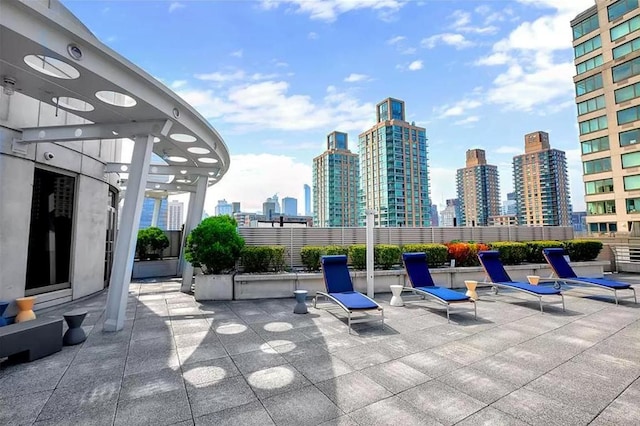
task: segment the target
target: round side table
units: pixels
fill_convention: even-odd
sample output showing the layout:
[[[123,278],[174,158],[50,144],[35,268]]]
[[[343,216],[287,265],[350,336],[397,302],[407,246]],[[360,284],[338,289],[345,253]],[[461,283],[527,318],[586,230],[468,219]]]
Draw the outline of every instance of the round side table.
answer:
[[[476,290],[477,285],[477,281],[473,280],[465,280],[464,282],[467,288],[466,296],[475,301],[478,300],[478,296]]]
[[[0,301],[0,327],[4,326],[8,324],[7,319],[3,316],[5,311],[9,304],[9,302],[7,301]]]
[[[308,290],[295,290],[294,293],[297,303],[294,308],[294,314],[304,314],[308,313],[308,311],[306,303],[306,299],[308,294]]]
[[[400,307],[404,306],[404,303],[402,299],[401,294],[403,289],[403,285],[390,285],[390,288],[392,293],[392,297],[390,301],[390,305]]]
[[[33,311],[33,307],[35,302],[35,297],[31,296],[29,297],[16,298],[16,303],[19,311],[15,318],[15,322],[18,323],[35,319],[37,317]]]
[[[71,345],[75,345],[84,342],[87,337],[85,331],[81,326],[87,314],[87,310],[75,310],[62,314],[69,328],[65,333],[63,337],[63,344],[68,346]]]

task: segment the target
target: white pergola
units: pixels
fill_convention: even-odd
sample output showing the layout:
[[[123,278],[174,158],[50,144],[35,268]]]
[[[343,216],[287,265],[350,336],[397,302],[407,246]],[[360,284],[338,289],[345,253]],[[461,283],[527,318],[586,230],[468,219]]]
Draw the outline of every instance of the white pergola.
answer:
[[[202,216],[207,187],[217,183],[228,170],[230,161],[227,147],[215,129],[187,103],[156,79],[102,43],[58,1],[0,1],[0,84],[5,93],[17,92],[83,118],[83,124],[22,128],[22,137],[12,142],[12,152],[26,155],[28,145],[46,142],[96,141],[108,139],[131,139],[134,143],[131,163],[106,163],[104,173],[128,173],[127,180],[121,180],[122,189],[126,188],[112,270],[106,312],[105,330],[116,331],[123,328],[128,291],[143,200],[146,191],[191,194],[185,228],[187,233],[198,224]],[[183,269],[183,290],[190,290],[193,271],[192,265],[186,264]],[[151,165],[151,152],[161,157],[167,165]],[[175,176],[171,181],[160,183],[152,175]]]

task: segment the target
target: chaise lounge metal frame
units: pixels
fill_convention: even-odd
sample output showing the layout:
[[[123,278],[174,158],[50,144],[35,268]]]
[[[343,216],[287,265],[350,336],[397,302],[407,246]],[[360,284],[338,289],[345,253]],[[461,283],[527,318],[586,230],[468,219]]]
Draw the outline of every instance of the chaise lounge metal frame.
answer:
[[[619,305],[618,290],[632,290],[634,301],[637,305],[637,295],[634,287],[627,283],[611,280],[606,280],[602,278],[578,277],[575,273],[573,269],[564,257],[566,253],[564,249],[560,248],[543,249],[543,255],[551,268],[555,277],[551,276],[548,280],[552,280],[555,282],[554,286],[559,289],[561,288],[561,283],[568,283],[587,286],[590,286],[613,291],[616,305]]]

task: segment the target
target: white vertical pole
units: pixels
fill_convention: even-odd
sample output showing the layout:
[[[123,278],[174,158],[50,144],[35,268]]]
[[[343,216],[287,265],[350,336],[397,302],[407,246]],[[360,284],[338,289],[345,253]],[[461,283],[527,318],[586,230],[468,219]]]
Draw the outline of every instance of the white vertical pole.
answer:
[[[153,227],[157,227],[158,225],[158,221],[159,213],[162,201],[163,200],[159,198],[155,198],[154,203],[154,210],[153,210],[151,226]]]
[[[189,195],[189,202],[187,208],[187,216],[185,220],[183,230],[183,234],[181,240],[181,248],[179,258],[179,269],[178,274],[182,277],[182,273],[187,262],[184,258],[184,248],[186,245],[186,240],[189,232],[188,225],[191,220],[191,214],[193,214],[194,208],[195,197],[195,193],[191,192]]]
[[[188,216],[185,225],[185,237],[201,222],[203,213],[208,178],[205,176],[200,176],[197,181],[196,186],[196,192],[190,194],[190,199]],[[186,293],[191,291],[191,287],[193,276],[193,267],[191,263],[185,261],[182,271],[182,278],[181,291]],[[180,249],[184,252],[185,245]]]
[[[375,211],[371,209],[365,210],[366,218],[366,265],[367,287],[367,296],[373,299],[374,295],[374,219]]]
[[[148,135],[136,136],[127,186],[127,193],[120,218],[120,227],[118,231],[106,308],[106,319],[104,325],[104,331],[120,331],[124,326],[125,316],[129,286],[132,270],[139,224],[153,145],[153,135]]]

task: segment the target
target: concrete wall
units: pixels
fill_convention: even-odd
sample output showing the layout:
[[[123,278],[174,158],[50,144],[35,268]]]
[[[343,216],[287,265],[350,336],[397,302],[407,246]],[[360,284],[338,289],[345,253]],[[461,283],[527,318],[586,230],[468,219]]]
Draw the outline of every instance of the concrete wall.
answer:
[[[40,295],[36,297],[36,307],[42,307],[85,296],[103,289],[107,201],[109,185],[116,185],[117,175],[104,173],[105,162],[120,161],[121,140],[84,141],[34,144],[28,146],[26,155],[12,151],[12,139],[21,137],[21,128],[46,126],[84,124],[88,122],[70,113],[32,99],[18,93],[8,97],[0,92],[0,300],[11,300],[25,295],[25,286],[34,171],[34,167],[42,167],[52,171],[76,176],[76,187],[70,277],[70,289]],[[55,158],[48,160],[44,158],[44,152],[52,152]]]

